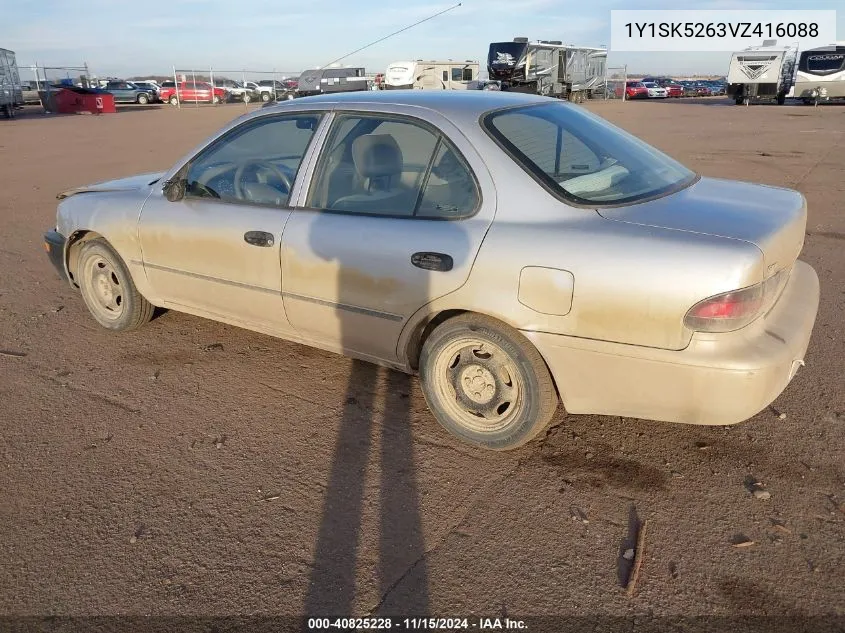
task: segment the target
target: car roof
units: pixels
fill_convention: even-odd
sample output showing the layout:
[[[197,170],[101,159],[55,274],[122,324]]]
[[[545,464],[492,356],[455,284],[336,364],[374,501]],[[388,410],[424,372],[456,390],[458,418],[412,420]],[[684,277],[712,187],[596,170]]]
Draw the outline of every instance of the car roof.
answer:
[[[562,103],[559,99],[532,94],[503,91],[468,90],[455,91],[447,90],[408,90],[372,91],[352,91],[303,97],[282,102],[265,109],[277,109],[295,108],[297,103],[324,103],[328,106],[343,107],[353,107],[357,104],[378,105],[408,105],[426,108],[437,111],[447,116],[451,114],[478,116],[490,110],[503,107],[553,102]]]

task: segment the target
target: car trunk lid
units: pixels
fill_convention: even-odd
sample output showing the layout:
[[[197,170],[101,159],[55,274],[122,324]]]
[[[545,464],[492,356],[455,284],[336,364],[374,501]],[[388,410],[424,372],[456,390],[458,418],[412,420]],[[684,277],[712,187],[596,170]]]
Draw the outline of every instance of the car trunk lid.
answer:
[[[755,245],[763,254],[767,278],[792,266],[803,248],[807,218],[806,200],[800,192],[782,188],[714,178],[701,178],[694,184],[674,194],[655,200],[623,207],[596,209],[605,219],[673,230],[693,232],[749,242]]]

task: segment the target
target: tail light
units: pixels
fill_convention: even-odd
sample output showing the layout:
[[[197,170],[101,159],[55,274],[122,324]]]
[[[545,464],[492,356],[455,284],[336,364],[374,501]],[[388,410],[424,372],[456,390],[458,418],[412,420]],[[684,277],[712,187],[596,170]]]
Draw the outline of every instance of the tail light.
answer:
[[[748,287],[719,294],[702,300],[689,309],[684,318],[685,326],[695,331],[708,332],[728,332],[737,330],[748,325],[770,309],[777,299],[786,283],[789,271],[784,269],[763,282]]]

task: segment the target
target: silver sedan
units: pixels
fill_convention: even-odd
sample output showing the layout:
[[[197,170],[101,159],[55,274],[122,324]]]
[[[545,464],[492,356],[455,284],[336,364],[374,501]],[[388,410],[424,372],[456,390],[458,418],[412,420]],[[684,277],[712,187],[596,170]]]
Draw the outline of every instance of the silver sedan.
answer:
[[[820,300],[816,271],[800,260],[808,212],[802,194],[786,189],[704,177],[579,106],[539,96],[501,92],[378,91],[301,98],[245,114],[189,152],[170,169],[77,188],[59,195],[56,228],[45,233],[45,247],[58,270],[80,293],[91,314],[105,329],[129,330],[150,321],[155,306],[182,311],[419,375],[429,408],[444,427],[468,443],[503,451],[526,443],[548,425],[560,403],[572,414],[601,414],[705,425],[737,424],[761,411],[782,392],[803,362]]]

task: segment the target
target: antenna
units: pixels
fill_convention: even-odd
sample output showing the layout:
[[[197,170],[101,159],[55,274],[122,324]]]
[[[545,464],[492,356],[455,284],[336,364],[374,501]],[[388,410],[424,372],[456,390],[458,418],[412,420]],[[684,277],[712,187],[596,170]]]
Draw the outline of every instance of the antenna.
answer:
[[[445,9],[406,27],[368,44],[345,55],[344,55],[324,66],[329,66],[361,51],[385,40],[393,36],[410,29],[422,23],[437,17],[462,5],[462,2],[458,2],[457,4]]]

